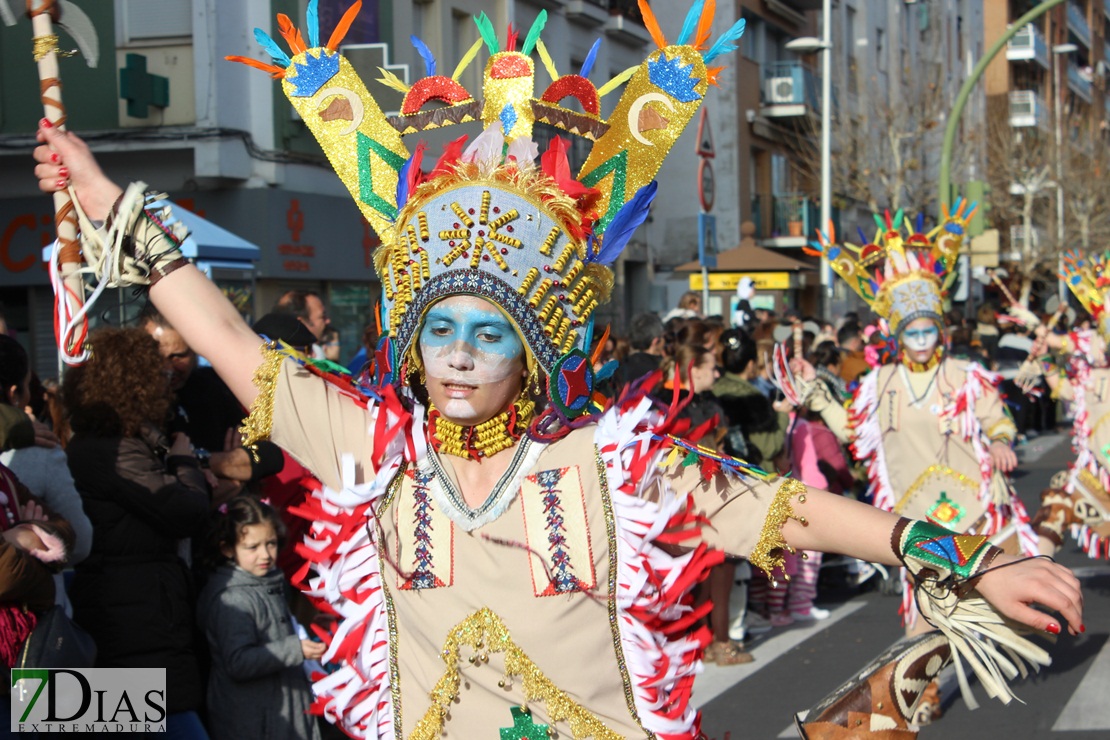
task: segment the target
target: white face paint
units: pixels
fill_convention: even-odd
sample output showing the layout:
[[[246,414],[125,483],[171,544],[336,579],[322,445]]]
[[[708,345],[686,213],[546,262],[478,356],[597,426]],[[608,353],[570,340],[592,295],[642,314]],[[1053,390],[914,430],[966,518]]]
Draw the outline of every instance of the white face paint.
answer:
[[[924,363],[929,360],[938,344],[940,337],[939,328],[935,321],[929,318],[922,317],[914,320],[902,331],[899,341],[911,360],[918,363]]]
[[[419,338],[419,347],[427,378],[426,386],[430,400],[447,419],[461,425],[472,426],[483,422],[506,410],[519,397],[524,371],[524,346],[511,321],[490,302],[475,296],[452,296],[432,306],[427,312]]]

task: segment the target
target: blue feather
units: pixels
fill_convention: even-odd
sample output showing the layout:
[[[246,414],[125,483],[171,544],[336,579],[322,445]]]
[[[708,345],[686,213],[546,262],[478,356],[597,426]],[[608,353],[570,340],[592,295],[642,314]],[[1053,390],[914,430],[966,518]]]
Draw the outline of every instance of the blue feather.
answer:
[[[602,39],[599,37],[594,43],[582,64],[580,72],[580,77],[588,78],[593,68]]]
[[[590,261],[606,265],[611,264],[616,261],[636,230],[646,219],[650,211],[650,207],[657,190],[657,182],[653,181],[638,190],[636,194],[617,212],[605,231],[600,252],[595,256],[590,257]]]
[[[916,217],[915,228],[916,232],[921,233],[923,229],[924,221],[924,216],[923,212],[919,212]]]
[[[697,0],[691,7],[687,14],[679,36],[676,42],[677,45],[681,45],[688,44],[695,30],[704,6],[704,0]]]
[[[703,62],[707,64],[720,55],[733,52],[738,48],[734,42],[738,41],[744,33],[746,23],[745,19],[741,19],[724,33],[703,57]]]
[[[610,360],[599,370],[595,372],[595,382],[606,380],[613,376],[619,365],[618,361]]]
[[[254,35],[256,40],[271,57],[274,61],[280,63],[283,67],[288,67],[292,65],[292,61],[288,55],[277,45],[271,37],[259,28],[254,28]]]
[[[414,162],[415,154],[407,159],[400,170],[396,190],[397,211],[403,208],[406,203],[409,194],[408,190],[409,174]]]
[[[593,315],[591,315],[587,323],[582,346],[588,350],[592,346],[595,327],[595,319]]]
[[[431,77],[435,75],[436,69],[436,60],[434,54],[426,44],[415,35],[411,35],[410,39],[413,45],[424,61],[426,76]]]
[[[308,48],[316,48],[320,46],[318,6],[318,0],[309,0],[306,11],[306,25],[308,37]]]
[[[861,227],[857,227],[857,232],[861,240],[860,245],[864,245],[869,244],[870,240],[863,231]]]

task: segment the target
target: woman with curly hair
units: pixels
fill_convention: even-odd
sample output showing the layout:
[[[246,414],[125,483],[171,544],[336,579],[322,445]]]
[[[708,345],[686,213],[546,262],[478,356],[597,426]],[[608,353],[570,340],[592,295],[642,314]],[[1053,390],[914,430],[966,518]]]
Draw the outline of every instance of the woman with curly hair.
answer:
[[[159,667],[167,670],[168,730],[190,737],[205,737],[197,712],[205,698],[192,640],[195,596],[188,568],[179,555],[178,542],[201,533],[209,510],[207,483],[188,438],[180,433],[167,440],[165,425],[171,406],[171,390],[157,343],[143,329],[101,329],[90,337],[94,355],[86,365],[71,369],[64,382],[63,396],[74,434],[67,448],[68,463],[94,531],[92,552],[77,568],[71,592],[75,620],[93,635],[98,647],[97,667]]]

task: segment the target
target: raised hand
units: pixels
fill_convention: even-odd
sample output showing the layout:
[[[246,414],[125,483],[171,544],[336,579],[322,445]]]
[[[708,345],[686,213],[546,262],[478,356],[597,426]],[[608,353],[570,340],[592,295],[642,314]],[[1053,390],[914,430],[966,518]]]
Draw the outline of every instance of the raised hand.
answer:
[[[103,173],[86,143],[73,133],[60,131],[42,118],[35,138],[41,143],[32,151],[36,165],[33,171],[43,192],[51,193],[70,188],[81,207],[91,220],[104,220],[122,191],[120,187],[114,183]]]

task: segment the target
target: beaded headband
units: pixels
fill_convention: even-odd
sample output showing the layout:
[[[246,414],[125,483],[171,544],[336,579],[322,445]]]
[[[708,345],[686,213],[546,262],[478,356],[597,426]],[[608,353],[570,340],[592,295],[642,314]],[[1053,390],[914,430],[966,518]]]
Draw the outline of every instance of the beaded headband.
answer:
[[[428,307],[437,300],[457,294],[479,295],[497,304],[514,320],[533,357],[549,379],[548,394],[558,411],[570,417],[588,410],[593,399],[593,371],[588,357],[595,309],[608,299],[612,285],[611,266],[647,215],[656,189],[654,178],[671,147],[696,112],[720,69],[705,66],[717,57],[734,50],[745,25],[741,19],[709,47],[714,3],[695,2],[675,44],[668,44],[648,4],[640,0],[644,23],[658,47],[645,61],[599,87],[589,80],[600,39],[577,74],[559,74],[540,37],[547,15],[542,10],[519,48],[513,31],[502,48],[485,13],[474,18],[480,34],[449,77],[436,74],[436,58],[417,37],[412,40],[424,60],[427,76],[410,86],[384,71],[383,84],[405,93],[400,115],[387,117],[350,64],[336,50],[361,5],[355,2],[322,47],[315,1],[308,2],[307,41],[286,16],[278,15],[279,27],[293,54],[287,54],[258,28],[254,35],[274,62],[268,64],[241,57],[227,57],[281,77],[284,91],[383,243],[374,259],[383,287],[383,344],[379,352],[380,380],[396,382],[405,377],[404,363]],[[402,142],[403,135],[479,119],[486,128],[465,151],[462,138],[449,145],[430,175],[422,172],[423,145],[410,152]],[[530,136],[537,120],[594,142],[578,176],[570,173],[565,144],[557,138],[539,160]],[[484,45],[489,53],[480,99],[457,81]],[[609,119],[600,117],[599,99],[624,84],[624,92]],[[537,52],[552,81],[537,98],[533,51]],[[562,106],[573,97],[584,113]]]
[[[869,241],[860,228],[859,235],[863,245],[835,244],[836,236],[830,225],[828,234],[820,233],[806,253],[826,258],[835,272],[880,316],[889,322],[892,337],[897,338],[906,325],[918,318],[929,317],[943,324],[944,294],[956,278],[955,265],[968,224],[977,206],[961,200],[950,212],[943,223],[927,233],[923,233],[923,216],[919,214],[912,228],[901,209],[892,217],[889,211],[874,217],[878,228],[873,240]]]

